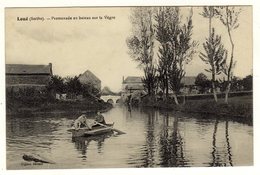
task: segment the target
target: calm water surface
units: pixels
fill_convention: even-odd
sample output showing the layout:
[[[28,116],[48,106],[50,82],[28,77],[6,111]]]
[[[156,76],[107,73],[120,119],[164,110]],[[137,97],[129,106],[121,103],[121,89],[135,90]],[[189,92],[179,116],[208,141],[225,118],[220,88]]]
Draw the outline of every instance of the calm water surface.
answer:
[[[104,168],[109,167],[113,168],[122,167],[168,167],[199,166],[230,166],[253,165],[253,127],[246,124],[231,121],[219,120],[213,117],[207,117],[197,116],[175,112],[170,112],[147,109],[132,109],[130,112],[126,107],[116,106],[104,115],[107,122],[115,122],[114,127],[128,133],[123,135],[102,135],[98,137],[72,139],[71,133],[67,131],[72,121],[78,117],[77,115],[65,114],[42,114],[30,116],[26,115],[22,116],[7,116],[7,169],[31,169],[54,168]],[[56,162],[56,164],[49,164],[35,165],[22,159],[23,153],[28,154],[34,153],[41,155]]]

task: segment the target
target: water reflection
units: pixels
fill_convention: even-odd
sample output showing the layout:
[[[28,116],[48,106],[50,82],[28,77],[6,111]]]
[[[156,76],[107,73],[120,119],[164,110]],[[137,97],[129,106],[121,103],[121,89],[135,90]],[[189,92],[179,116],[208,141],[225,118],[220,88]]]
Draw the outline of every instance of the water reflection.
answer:
[[[113,133],[111,132],[112,133],[108,133],[100,135],[95,136],[83,137],[72,137],[72,141],[75,145],[75,147],[80,154],[82,155],[82,159],[85,160],[86,160],[87,156],[87,150],[90,143],[91,142],[95,142],[96,144],[97,151],[99,154],[103,152],[102,151],[104,145],[105,139],[106,139],[112,136]]]
[[[147,116],[148,118],[146,128],[147,133],[146,136],[146,145],[145,154],[143,154],[144,160],[143,167],[152,167],[154,166],[154,162],[155,146],[156,145],[155,136],[154,132],[155,132],[155,113],[153,110],[149,110],[151,111],[147,111]]]
[[[225,142],[221,144],[218,148],[216,144],[217,142],[217,133],[218,129],[219,121],[217,118],[214,125],[214,128],[212,140],[212,159],[212,163],[210,163],[210,166],[233,166],[232,159],[232,153],[231,155],[232,150],[229,139],[229,124],[228,126],[229,121],[226,120],[225,123],[225,130],[224,128],[225,134]]]
[[[212,142],[212,146],[213,150],[211,154],[212,154],[212,164],[211,162],[210,166],[220,166],[219,162],[217,162],[219,159],[219,155],[217,154],[216,139],[217,129],[218,125],[218,121],[217,119],[214,126],[213,137]]]
[[[173,120],[173,124],[171,127],[169,124],[169,115],[167,112],[166,114],[163,121],[163,127],[162,131],[160,135],[160,156],[162,161],[161,164],[163,166],[170,167],[181,166],[185,166],[185,162],[186,162],[183,151],[183,140],[179,132],[178,125],[179,120],[178,116],[174,117]]]
[[[227,149],[229,164],[231,166],[233,166],[232,159],[231,148],[229,140],[229,136],[228,125],[228,121],[226,121],[226,128],[225,126],[226,136],[225,134],[226,137]]]
[[[104,114],[107,122],[115,122],[115,128],[120,129],[128,134],[118,136],[109,134],[96,137],[88,137],[72,138],[71,133],[67,132],[69,125],[76,115],[64,114],[42,115],[29,116],[25,115],[15,116],[8,116],[7,121],[7,161],[8,169],[22,169],[21,164],[22,159],[21,154],[30,152],[42,154],[45,157],[50,157],[54,161],[58,163],[52,168],[91,168],[95,167],[99,168],[108,167],[171,167],[196,166],[228,166],[249,165],[253,165],[253,130],[252,126],[213,116],[197,116],[193,114],[185,114],[180,112],[166,111],[161,111],[154,109],[144,109],[132,108],[129,111],[128,107],[114,106],[116,107]]]

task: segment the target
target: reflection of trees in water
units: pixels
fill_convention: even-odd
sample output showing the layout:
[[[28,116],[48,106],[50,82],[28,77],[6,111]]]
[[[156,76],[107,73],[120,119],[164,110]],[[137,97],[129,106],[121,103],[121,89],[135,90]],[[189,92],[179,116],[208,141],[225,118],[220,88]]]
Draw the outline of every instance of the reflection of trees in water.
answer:
[[[58,122],[54,122],[54,120],[50,119],[49,120],[41,116],[36,117],[36,116],[24,116],[15,117],[17,116],[12,116],[7,125],[7,136],[21,136],[21,137],[25,136],[44,135],[49,135],[54,131],[56,130],[59,125],[59,123]]]
[[[217,148],[216,147],[216,137],[218,124],[218,120],[217,119],[214,125],[213,137],[212,141],[212,145],[213,151],[211,152],[212,156],[212,164],[211,162],[210,166],[220,166],[218,161],[217,163],[217,160],[219,160],[219,156],[218,154],[216,155]]]
[[[178,125],[178,117],[176,116],[172,119],[174,119],[172,128],[169,125],[169,117],[167,113],[163,121],[163,129],[160,135],[160,152],[161,162],[161,166],[169,167],[184,166],[186,165],[187,160],[185,159],[183,147],[183,140],[179,132]],[[169,130],[170,129],[172,129],[172,132],[170,135]]]
[[[42,152],[46,153],[46,152],[50,153],[54,141],[56,137],[54,133],[54,131],[56,131],[59,126],[59,122],[57,122],[51,118],[49,118],[42,116],[34,116],[30,115],[20,114],[21,115],[8,116],[8,121],[6,125],[7,129],[6,128],[7,134],[7,147],[10,148],[14,145],[18,145],[14,148],[20,147],[27,152]]]
[[[72,143],[73,142],[75,143],[75,147],[82,155],[83,160],[86,160],[87,156],[87,149],[90,142],[89,140],[82,137],[73,137],[72,139]]]
[[[231,148],[229,140],[229,135],[228,130],[229,132],[228,127],[228,121],[226,121],[225,128],[225,135],[227,146],[228,159],[229,161],[230,166],[233,166],[232,159]]]
[[[86,160],[87,156],[87,150],[90,143],[92,141],[96,142],[97,147],[97,151],[98,153],[102,153],[102,151],[104,144],[105,139],[110,137],[112,134],[113,133],[110,133],[101,135],[96,136],[84,137],[73,137],[71,141],[75,143],[75,147],[80,154],[82,154],[83,161],[84,160]]]
[[[225,135],[226,148],[224,148],[225,145],[222,145],[223,151],[219,150],[219,147],[216,146],[217,141],[216,137],[217,137],[218,126],[219,122],[217,118],[214,125],[214,128],[212,142],[212,149],[213,149],[211,153],[212,155],[212,161],[210,164],[210,166],[233,166],[232,159],[231,148],[229,140],[228,123],[228,121],[225,122]]]
[[[155,155],[154,157],[155,150],[155,146],[156,142],[155,137],[154,131],[155,133],[155,111],[153,110],[149,110],[151,111],[147,111],[148,117],[147,129],[146,142],[144,153],[143,155],[142,153],[143,161],[144,161],[142,166],[145,167],[153,167],[155,164]]]
[[[142,108],[139,109],[135,108],[132,109],[133,115],[133,116],[137,116],[135,113],[137,109],[138,111],[137,115],[138,114],[141,113],[144,118],[147,119],[147,123],[145,125],[146,128],[145,129],[146,133],[145,138],[145,142],[138,151],[139,152],[138,155],[136,153],[132,155],[129,155],[128,162],[130,164],[136,164],[136,162],[140,162],[138,163],[138,167],[154,167],[156,164],[156,156],[155,154],[157,146],[155,134],[156,128],[155,130],[156,124],[156,123],[158,120],[158,111],[155,110],[150,108]],[[132,141],[135,142],[135,140]]]

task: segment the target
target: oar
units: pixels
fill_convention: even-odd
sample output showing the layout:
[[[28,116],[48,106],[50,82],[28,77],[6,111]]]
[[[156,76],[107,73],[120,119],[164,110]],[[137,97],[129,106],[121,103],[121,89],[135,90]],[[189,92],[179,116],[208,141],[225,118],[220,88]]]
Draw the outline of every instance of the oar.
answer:
[[[119,134],[126,134],[126,133],[122,131],[108,126],[100,123],[98,122],[94,122],[97,124],[101,126],[103,126],[107,128],[111,128],[111,129]]]

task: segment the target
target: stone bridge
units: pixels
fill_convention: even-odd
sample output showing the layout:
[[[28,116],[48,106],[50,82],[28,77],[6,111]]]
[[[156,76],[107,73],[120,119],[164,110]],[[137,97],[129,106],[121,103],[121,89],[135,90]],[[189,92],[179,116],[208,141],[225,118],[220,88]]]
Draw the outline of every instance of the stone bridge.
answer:
[[[121,98],[121,96],[109,95],[106,95],[99,97],[106,102],[113,103],[118,103]]]

